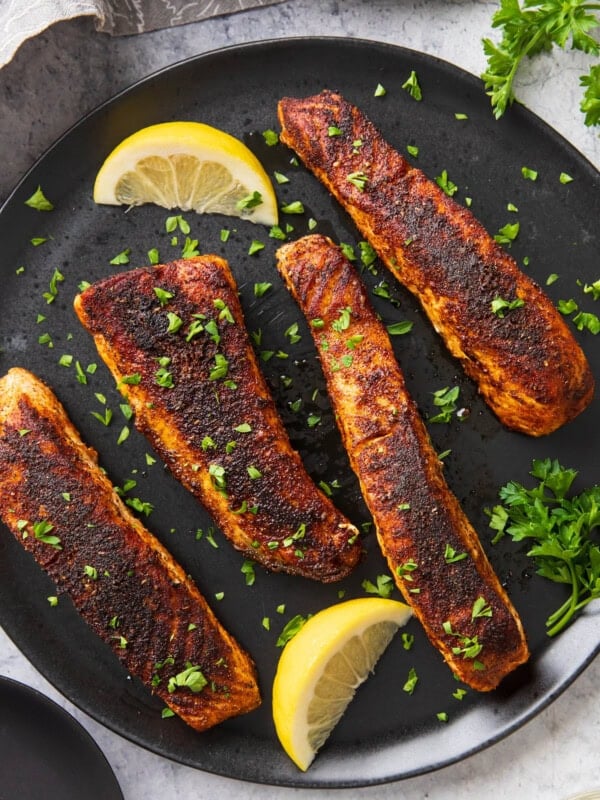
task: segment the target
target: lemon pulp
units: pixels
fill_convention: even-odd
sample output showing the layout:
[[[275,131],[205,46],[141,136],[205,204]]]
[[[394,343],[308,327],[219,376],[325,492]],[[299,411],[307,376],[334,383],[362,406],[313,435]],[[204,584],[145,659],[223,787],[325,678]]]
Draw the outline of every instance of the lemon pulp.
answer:
[[[211,126],[196,122],[168,122],[145,127],[123,140],[107,157],[96,177],[93,196],[95,203],[134,206],[151,203],[170,209],[176,208],[199,213],[219,213],[236,217],[243,217],[260,224],[275,225],[278,218],[276,198],[271,181],[260,162],[248,147],[235,137]]]
[[[280,658],[273,686],[273,717],[278,737],[285,751],[301,770],[307,769],[350,703],[358,686],[364,682],[397,631],[413,615],[409,607],[397,601],[378,598],[358,598],[326,608],[310,618],[296,635],[285,647]]]

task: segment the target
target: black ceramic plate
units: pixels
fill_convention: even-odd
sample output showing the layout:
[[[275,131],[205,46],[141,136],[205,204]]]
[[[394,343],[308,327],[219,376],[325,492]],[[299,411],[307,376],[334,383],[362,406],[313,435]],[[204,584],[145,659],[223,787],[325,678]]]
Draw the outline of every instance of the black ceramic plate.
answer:
[[[0,677],[0,773],[2,777],[0,792],[1,800],[45,800],[50,797],[65,800],[124,800],[116,779],[106,759],[92,738],[78,722],[63,709],[38,691],[6,677]]]
[[[308,772],[302,775],[279,749],[271,721],[270,689],[279,653],[275,642],[285,622],[296,614],[310,614],[345,597],[364,596],[363,583],[387,572],[372,533],[365,536],[366,558],[354,575],[337,586],[322,586],[303,579],[269,574],[257,566],[255,584],[246,586],[241,557],[218,532],[209,537],[210,519],[159,464],[146,465],[147,443],[134,433],[120,446],[116,441],[125,422],[113,382],[101,363],[84,385],[77,380],[75,361],[85,370],[101,360],[70,308],[80,280],[93,281],[125,267],[112,266],[109,259],[129,247],[130,267],[147,263],[147,250],[158,247],[162,261],[180,256],[183,234],[174,245],[165,230],[166,211],[152,206],[134,209],[95,207],[91,198],[92,182],[103,159],[122,138],[147,124],[174,119],[200,119],[244,139],[269,169],[285,173],[291,181],[276,187],[281,202],[303,201],[304,215],[281,215],[293,238],[308,231],[310,217],[335,240],[356,245],[359,237],[349,219],[305,170],[290,163],[291,153],[280,145],[267,147],[260,132],[277,128],[276,101],[283,95],[305,95],[329,86],[362,107],[396,147],[419,146],[417,164],[433,178],[445,170],[458,188],[456,198],[472,197],[472,209],[492,233],[518,219],[522,228],[511,252],[542,285],[551,272],[561,276],[548,290],[554,299],[574,297],[589,311],[594,303],[577,282],[598,279],[599,174],[568,144],[526,110],[516,107],[500,122],[494,121],[481,82],[442,61],[400,48],[357,40],[301,39],[235,47],[189,60],[152,76],[100,108],[67,133],[26,176],[0,213],[2,293],[0,323],[1,367],[27,366],[52,386],[117,486],[133,477],[138,482],[132,494],[155,504],[147,523],[197,581],[223,622],[256,659],[264,698],[263,708],[199,735],[177,719],[161,720],[161,704],[123,671],[110,651],[83,624],[66,599],[53,609],[46,599],[55,589],[11,535],[0,530],[0,623],[32,662],[65,695],[98,720],[132,740],[162,755],[206,770],[256,782],[321,787],[373,784],[425,772],[462,758],[511,732],[561,692],[596,654],[600,620],[595,606],[554,642],[545,637],[544,621],[563,596],[561,588],[536,577],[525,554],[507,541],[493,547],[484,509],[495,503],[499,487],[512,478],[526,482],[533,458],[553,457],[580,471],[580,486],[598,481],[598,403],[552,437],[535,440],[503,430],[422,316],[415,301],[377,264],[363,275],[371,289],[385,281],[395,303],[374,294],[373,301],[386,322],[412,320],[412,333],[393,340],[411,391],[426,417],[433,414],[432,391],[458,384],[468,420],[429,426],[436,449],[452,451],[445,459],[448,480],[477,528],[491,559],[522,616],[532,649],[532,659],[491,694],[454,699],[455,681],[414,621],[406,629],[416,637],[409,652],[397,637]],[[290,435],[316,481],[337,482],[334,501],[359,525],[369,520],[339,441],[308,332],[273,267],[276,242],[264,228],[235,219],[186,215],[201,251],[225,254],[237,278],[250,331],[262,330],[260,350],[285,351],[289,356],[262,362]],[[50,214],[35,211],[23,204],[39,184],[56,207]],[[599,377],[600,346],[590,333],[577,333]],[[95,395],[101,392],[116,414],[107,428],[89,413],[105,408]],[[424,96],[419,103],[401,88],[414,68]],[[45,299],[55,267],[65,277],[52,304]],[[420,680],[412,697],[401,690],[411,666]],[[274,287],[261,299],[254,297],[253,284],[268,280]],[[292,345],[283,332],[297,321],[302,340]],[[536,182],[522,178],[523,165],[539,172]],[[266,246],[253,257],[247,253],[253,238]],[[57,364],[64,353],[74,356],[71,368]],[[373,96],[379,82],[388,90],[384,97]],[[52,237],[37,247],[29,242],[33,237]],[[232,230],[228,242],[221,242],[221,228]],[[573,177],[572,183],[560,183],[561,171]],[[445,725],[436,718],[442,710],[449,716]]]

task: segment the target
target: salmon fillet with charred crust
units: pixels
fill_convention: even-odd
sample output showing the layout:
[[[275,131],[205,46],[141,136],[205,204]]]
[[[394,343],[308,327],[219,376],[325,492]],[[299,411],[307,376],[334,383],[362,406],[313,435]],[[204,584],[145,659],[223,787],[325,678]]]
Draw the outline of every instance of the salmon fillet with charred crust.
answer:
[[[97,463],[97,453],[84,444],[52,391],[28,371],[14,367],[0,381],[0,514],[7,527],[56,583],[58,591],[69,595],[79,613],[101,639],[110,646],[129,672],[139,678],[191,727],[203,731],[233,716],[254,710],[261,703],[253,661],[217,620],[198,588],[155,537],[130,513]]]
[[[277,254],[277,267],[309,323],[322,365],[334,411],[349,458],[374,521],[379,544],[400,591],[456,676],[479,691],[493,690],[506,675],[528,659],[528,649],[520,619],[491,567],[476,533],[444,479],[441,465],[416,406],[409,395],[386,331],[373,310],[360,279],[339,248],[323,235],[312,235],[281,247]]]
[[[585,356],[560,314],[537,284],[523,274],[513,259],[484,229],[471,212],[446,195],[442,189],[389,145],[362,112],[339,95],[328,90],[306,99],[284,98],[278,103],[282,142],[291,147],[342,205],[390,271],[417,298],[451,353],[460,360],[466,373],[475,381],[486,402],[506,427],[534,436],[550,433],[579,414],[589,404],[593,393],[593,378]]]
[[[267,568],[328,582],[345,577],[360,559],[361,549],[357,531],[310,479],[282,424],[246,331],[235,282],[227,262],[216,256],[203,256],[119,274],[91,286],[74,300],[78,316],[95,340],[98,350],[134,409],[136,425],[147,437],[177,479],[200,500],[235,547]]]

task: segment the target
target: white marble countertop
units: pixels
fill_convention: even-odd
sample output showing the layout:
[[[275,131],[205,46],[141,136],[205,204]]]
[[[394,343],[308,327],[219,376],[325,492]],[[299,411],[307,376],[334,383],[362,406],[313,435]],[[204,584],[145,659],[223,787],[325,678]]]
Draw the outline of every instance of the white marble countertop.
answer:
[[[399,44],[440,57],[478,75],[485,66],[480,40],[484,36],[498,36],[489,27],[497,3],[472,0],[305,0],[289,0],[283,4],[135,37],[115,39],[96,33],[90,18],[61,23],[22,46],[13,62],[0,71],[0,152],[4,158],[0,184],[0,200],[4,199],[21,175],[48,145],[83,114],[119,90],[155,70],[186,57],[231,44],[285,36],[324,35],[359,37]],[[499,800],[525,798],[561,800],[579,791],[600,787],[597,744],[600,737],[600,663],[597,659],[558,700],[517,732],[488,749],[436,773],[378,787],[355,790],[300,790],[263,787],[218,777],[167,761],[124,740],[85,715],[54,690],[33,668],[0,629],[0,673],[40,689],[75,716],[91,734],[105,754],[120,783],[125,800],[156,798],[186,800],[238,798],[242,800],[306,796],[408,800],[489,797]],[[596,130],[585,128],[578,108],[580,93],[577,77],[587,69],[585,57],[571,51],[546,54],[527,66],[518,86],[519,96],[526,105],[573,143],[596,167],[600,167],[600,139]]]

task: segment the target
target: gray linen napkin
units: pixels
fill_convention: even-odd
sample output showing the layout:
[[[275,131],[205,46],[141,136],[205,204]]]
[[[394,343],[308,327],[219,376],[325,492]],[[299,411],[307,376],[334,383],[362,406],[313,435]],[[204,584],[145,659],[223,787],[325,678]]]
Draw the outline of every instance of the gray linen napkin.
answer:
[[[55,22],[85,15],[95,16],[97,30],[114,35],[129,35],[179,25],[220,15],[228,14],[259,6],[265,6],[277,3],[282,0],[27,0],[1,0],[0,5],[0,68],[9,62],[21,44],[27,39],[40,33]]]

